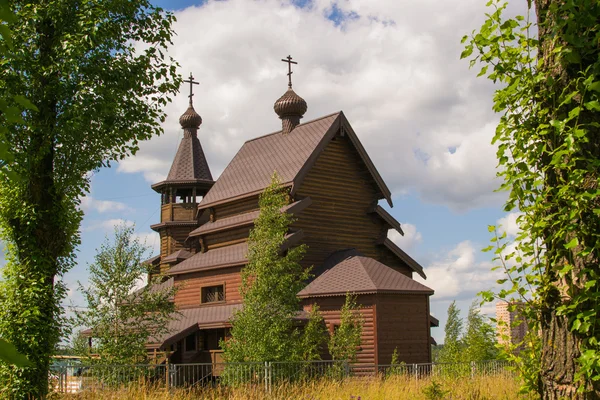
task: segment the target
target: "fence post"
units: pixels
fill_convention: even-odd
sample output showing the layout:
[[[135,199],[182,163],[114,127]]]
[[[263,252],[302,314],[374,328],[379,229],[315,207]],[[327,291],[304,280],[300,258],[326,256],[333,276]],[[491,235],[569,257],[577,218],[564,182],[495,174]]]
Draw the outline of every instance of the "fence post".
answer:
[[[419,381],[418,380],[418,367],[416,363],[414,364],[413,365],[414,372],[415,378],[415,382]]]
[[[170,366],[169,360],[167,357],[165,365],[165,381],[166,389],[169,390],[170,386],[169,382]]]
[[[471,379],[473,379],[475,375],[476,367],[475,361],[471,361]]]
[[[268,363],[266,360],[264,363],[264,386],[265,392],[268,392]]]
[[[349,361],[345,360],[344,363],[344,371],[345,373],[344,378],[346,378],[350,376],[350,370]]]
[[[268,380],[269,387],[268,391],[270,395],[272,388],[272,362],[269,362],[268,370],[269,372],[269,382]]]

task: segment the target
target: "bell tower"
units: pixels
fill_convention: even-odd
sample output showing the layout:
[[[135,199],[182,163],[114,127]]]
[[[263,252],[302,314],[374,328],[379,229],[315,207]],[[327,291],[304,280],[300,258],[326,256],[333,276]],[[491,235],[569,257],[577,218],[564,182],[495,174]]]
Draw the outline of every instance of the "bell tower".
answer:
[[[152,225],[152,229],[160,234],[160,259],[155,261],[155,274],[164,274],[170,267],[179,262],[190,257],[197,249],[186,241],[190,232],[199,226],[197,207],[201,199],[210,189],[214,183],[211,173],[198,137],[198,131],[203,119],[193,108],[193,85],[198,84],[190,73],[190,79],[183,81],[190,84],[189,105],[187,109],[181,116],[179,121],[184,134],[168,175],[165,180],[152,185],[152,189],[161,194],[161,210],[160,223]]]

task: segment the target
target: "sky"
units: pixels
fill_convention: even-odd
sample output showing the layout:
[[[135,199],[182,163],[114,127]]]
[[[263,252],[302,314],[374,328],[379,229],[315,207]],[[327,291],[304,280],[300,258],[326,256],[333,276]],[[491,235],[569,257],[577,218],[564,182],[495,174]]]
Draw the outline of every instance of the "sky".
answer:
[[[499,116],[492,111],[493,84],[477,74],[461,56],[461,37],[479,27],[484,20],[486,0],[303,0],[231,0],[223,1],[153,0],[155,4],[176,13],[175,36],[169,54],[179,62],[181,75],[192,73],[200,84],[195,87],[194,107],[204,120],[198,134],[214,177],[218,177],[245,140],[279,130],[280,124],[272,105],[287,89],[287,65],[279,61],[289,54],[298,62],[293,71],[294,90],[309,103],[304,122],[342,109],[393,194],[394,207],[390,209],[384,201],[380,202],[403,225],[404,237],[390,230],[390,237],[423,266],[428,277],[424,283],[436,291],[431,300],[431,313],[441,320],[440,327],[432,329],[432,336],[441,343],[449,302],[456,300],[464,315],[479,291],[493,287],[499,274],[491,272],[491,255],[480,251],[489,244],[488,225],[503,224],[510,235],[515,233],[515,213],[507,214],[501,209],[507,193],[494,192],[501,182],[496,177],[496,148],[490,144]],[[182,91],[166,108],[165,133],[142,144],[138,154],[93,174],[90,194],[81,202],[85,215],[81,230],[82,243],[78,251],[78,265],[64,277],[70,289],[67,304],[83,307],[82,296],[76,291],[78,281],[86,285],[87,267],[106,235],[119,223],[135,224],[135,233],[158,253],[158,236],[148,226],[159,221],[160,197],[149,186],[165,178],[182,136],[178,119],[187,107],[187,88],[182,86]],[[525,2],[516,2],[510,13],[525,13]],[[483,311],[493,315],[493,306],[487,305]]]

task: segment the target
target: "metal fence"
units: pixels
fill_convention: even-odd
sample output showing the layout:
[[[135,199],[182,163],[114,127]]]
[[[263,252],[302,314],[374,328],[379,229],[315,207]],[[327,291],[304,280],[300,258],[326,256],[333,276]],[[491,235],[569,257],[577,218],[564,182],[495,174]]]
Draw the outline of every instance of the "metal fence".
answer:
[[[63,393],[75,393],[88,390],[93,391],[126,387],[130,385],[161,388],[188,387],[207,385],[246,386],[269,392],[274,385],[286,383],[304,382],[323,378],[341,380],[351,376],[376,376],[383,379],[400,375],[417,379],[432,377],[471,378],[478,376],[512,375],[510,364],[504,361],[489,361],[461,363],[398,364],[394,365],[354,365],[341,361],[308,361],[304,362],[227,363],[212,363],[141,365],[58,365],[51,367],[50,382],[53,391]]]

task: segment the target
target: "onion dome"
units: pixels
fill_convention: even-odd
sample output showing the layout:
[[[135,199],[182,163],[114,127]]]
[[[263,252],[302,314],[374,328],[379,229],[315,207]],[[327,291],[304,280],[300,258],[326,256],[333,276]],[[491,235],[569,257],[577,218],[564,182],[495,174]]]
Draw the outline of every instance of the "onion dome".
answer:
[[[307,105],[306,101],[295,93],[291,87],[290,87],[283,96],[282,96],[276,101],[274,105],[274,109],[278,116],[282,119],[286,117],[295,117],[302,118],[304,114],[307,110]]]
[[[195,111],[191,103],[190,104],[187,109],[181,116],[179,120],[180,123],[183,129],[198,129],[202,123],[202,119],[200,115]]]

